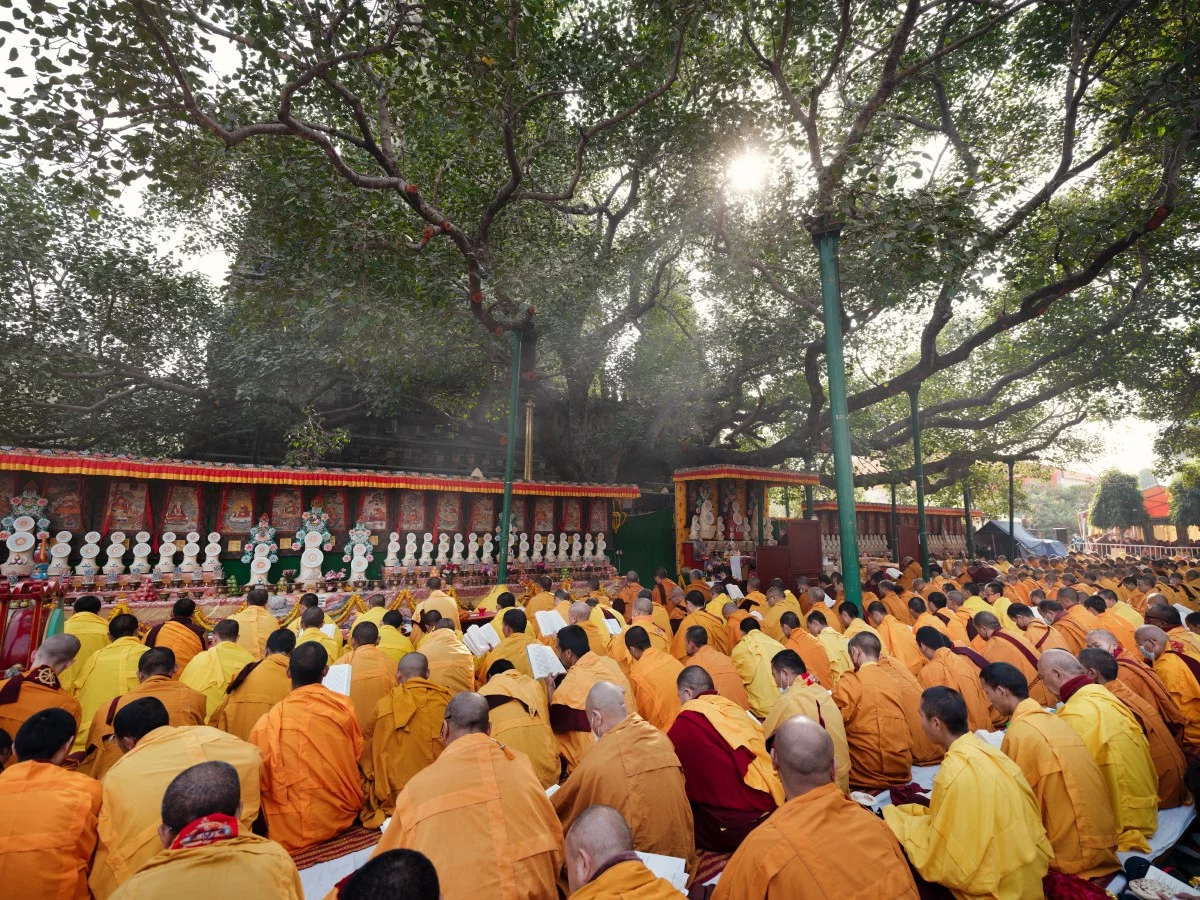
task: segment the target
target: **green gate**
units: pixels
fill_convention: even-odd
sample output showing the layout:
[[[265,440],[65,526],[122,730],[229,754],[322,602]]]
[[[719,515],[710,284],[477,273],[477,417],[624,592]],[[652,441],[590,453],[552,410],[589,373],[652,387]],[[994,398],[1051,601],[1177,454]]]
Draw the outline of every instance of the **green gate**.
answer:
[[[630,516],[613,537],[613,546],[610,555],[620,575],[632,570],[638,572],[643,586],[653,587],[653,574],[660,567],[666,568],[668,572],[674,573],[676,556],[673,507],[653,512]]]

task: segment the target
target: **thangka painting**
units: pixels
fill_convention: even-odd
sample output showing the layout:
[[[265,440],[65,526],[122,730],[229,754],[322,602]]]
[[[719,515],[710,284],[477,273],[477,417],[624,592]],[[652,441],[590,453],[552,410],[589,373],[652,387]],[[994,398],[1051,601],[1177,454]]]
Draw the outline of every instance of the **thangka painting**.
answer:
[[[10,497],[16,494],[17,482],[17,478],[15,474],[11,473],[0,473],[0,518],[10,515],[11,509]]]
[[[82,500],[82,477],[77,475],[52,476],[48,479],[45,494],[48,501],[48,516],[51,522],[51,529],[55,531],[60,530],[79,531],[83,530]]]
[[[588,532],[595,535],[608,532],[609,519],[608,512],[608,501],[603,499],[594,499],[590,501],[588,528]]]
[[[462,522],[461,495],[453,492],[439,492],[436,496],[436,504],[434,526],[434,531],[439,534],[460,532],[462,528]]]
[[[201,488],[196,485],[181,485],[171,484],[167,489],[161,526],[161,531],[168,531],[183,534],[201,530]]]
[[[748,528],[745,481],[733,479],[721,479],[720,486],[721,514],[724,524],[724,540],[741,541],[748,539]]]
[[[322,490],[320,496],[323,501],[323,509],[329,516],[327,526],[331,533],[344,533],[348,531],[347,495],[345,488],[327,488]]]
[[[382,489],[365,489],[360,492],[359,509],[356,521],[360,522],[371,531],[387,531],[389,518],[388,513],[388,492]]]
[[[471,497],[471,509],[469,527],[469,531],[481,536],[492,532],[496,525],[497,515],[495,502],[496,498],[492,495],[476,494]]]
[[[254,489],[248,486],[226,485],[224,489],[218,518],[219,530],[222,534],[248,534],[255,524],[254,507]]]
[[[526,498],[513,496],[511,500],[510,513],[511,523],[511,531],[516,534],[527,533],[528,529],[528,510]],[[499,519],[498,512],[496,517],[497,523]]]
[[[114,531],[135,532],[146,530],[151,522],[148,493],[148,485],[147,481],[114,479],[110,481],[106,503],[103,530],[106,534]]]
[[[582,500],[578,498],[566,498],[563,504],[562,531],[572,535],[582,532],[583,518]]]
[[[271,491],[270,514],[270,525],[275,528],[277,533],[293,532],[299,529],[302,523],[302,515],[303,511],[300,488],[292,487],[274,486]]]
[[[426,523],[427,519],[426,514],[424,494],[418,491],[402,491],[400,495],[400,510],[399,531],[407,533],[424,532],[427,527]]]
[[[535,497],[533,504],[533,533],[555,533],[554,500],[550,497]]]

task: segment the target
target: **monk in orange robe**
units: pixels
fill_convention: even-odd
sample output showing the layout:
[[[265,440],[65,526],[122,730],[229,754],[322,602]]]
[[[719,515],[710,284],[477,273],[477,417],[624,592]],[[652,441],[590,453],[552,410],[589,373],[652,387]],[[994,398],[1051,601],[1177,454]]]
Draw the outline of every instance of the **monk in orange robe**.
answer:
[[[679,676],[678,687],[682,708],[668,734],[683,768],[687,795],[692,808],[697,848],[721,853],[734,851],[752,830],[771,814],[783,800],[783,791],[767,754],[761,726],[740,707],[717,694],[707,672],[698,666],[687,666]]]
[[[439,738],[444,712],[453,696],[449,690],[431,680],[427,659],[419,651],[404,655],[399,665],[399,685],[377,703],[370,750],[360,761],[364,777],[365,799],[362,820],[365,827],[378,827],[393,812],[397,795],[411,778],[431,764],[443,750]]]
[[[624,638],[630,628],[637,626],[644,629],[654,648],[669,653],[672,638],[669,621],[661,624],[657,621],[654,604],[648,597],[641,597],[634,602],[629,622],[620,635],[615,636],[609,643],[607,650],[610,657],[617,662],[624,674],[628,677],[632,663]],[[657,612],[665,619],[665,611],[658,608]]]
[[[692,569],[688,575],[688,584],[683,588],[685,595],[693,591],[699,592],[703,597],[703,604],[706,605],[712,600],[712,589],[705,580],[703,573],[698,569]]]
[[[175,680],[178,667],[172,651],[165,647],[155,647],[143,654],[138,661],[138,686],[97,711],[92,722],[87,742],[87,757],[80,765],[80,771],[99,780],[124,752],[113,736],[113,723],[116,713],[128,704],[144,697],[157,697],[167,709],[170,727],[205,725],[206,702],[204,695]]]
[[[697,625],[680,632],[685,635],[686,664],[698,666],[704,669],[712,680],[719,695],[748,710],[750,702],[747,692],[739,674],[731,659],[709,646],[709,633],[704,627]]]
[[[548,687],[549,712],[551,725],[559,742],[559,749],[569,775],[594,745],[585,709],[587,693],[598,681],[607,681],[622,687],[627,693],[627,704],[636,712],[636,699],[628,682],[617,664],[607,657],[602,657],[591,652],[586,632],[579,625],[569,625],[557,633],[557,654],[567,673],[556,687]]]
[[[911,616],[909,611],[908,602],[895,583],[884,580],[879,583],[879,601],[885,608],[885,614],[893,616],[897,621],[909,626],[915,622],[915,617]]]
[[[881,670],[896,681],[900,689],[910,732],[913,764],[917,766],[930,766],[939,764],[944,756],[944,749],[931,740],[922,726],[920,712],[923,689],[916,677],[894,657],[881,655],[878,663]]]
[[[247,592],[246,608],[228,617],[238,622],[239,627],[237,643],[252,654],[255,660],[261,660],[265,654],[266,641],[270,634],[280,627],[279,622],[266,607],[269,597],[266,588],[256,587]]]
[[[590,691],[586,701],[588,717],[597,740],[594,747],[551,799],[564,831],[568,831],[583,811],[599,803],[618,809],[633,833],[634,847],[640,851],[681,858],[690,863],[695,851],[692,814],[687,795],[683,770],[669,737],[636,714],[629,714],[623,691],[611,683],[599,682]]]
[[[15,748],[18,761],[0,773],[0,848],[0,890],[7,896],[24,900],[89,900],[87,874],[97,842],[98,817],[102,799],[100,783],[86,776],[61,769],[74,742],[77,723],[67,710],[51,706],[30,714],[16,733]]]
[[[296,634],[289,629],[279,629],[269,636],[265,650],[266,654],[261,661],[248,664],[235,676],[226,689],[225,696],[212,716],[211,725],[246,741],[257,722],[291,691],[291,681],[288,671],[290,656],[296,645]]]
[[[723,605],[722,615],[725,620],[727,641],[731,651],[740,642],[742,635],[739,624],[751,614],[739,608],[731,601]]]
[[[570,896],[574,900],[610,900],[614,898],[628,898],[632,900],[677,900],[681,893],[671,882],[657,876],[645,865],[633,850],[637,845],[628,825],[618,810],[602,803],[586,809],[578,818],[566,838],[566,866]]]
[[[804,614],[797,599],[786,596],[783,589],[773,585],[767,592],[767,609],[762,612],[761,630],[775,640],[782,644],[784,637],[780,623],[782,616],[788,612],[792,612],[798,616]]]
[[[612,635],[603,624],[604,619],[602,615],[598,617],[593,616],[593,605],[580,601],[573,601],[568,609],[566,620],[568,624],[580,627],[588,637],[591,652],[598,656],[608,657],[608,648]],[[599,609],[598,603],[595,608]]]
[[[1102,629],[1108,631],[1114,635],[1125,650],[1131,653],[1139,653],[1135,636],[1136,626],[1107,607],[1102,597],[1098,596],[1093,596],[1084,601],[1085,608],[1095,616],[1097,623],[1096,629],[1091,630]]]
[[[979,668],[969,660],[953,651],[949,638],[932,628],[918,630],[916,639],[921,652],[928,662],[918,677],[922,689],[941,685],[956,690],[963,698],[967,706],[969,727],[971,731],[991,731],[996,718],[979,681]]]
[[[740,605],[743,610],[747,612],[757,611],[761,613],[767,605],[768,599],[761,589],[762,585],[761,580],[755,576],[747,580],[745,596]]]
[[[704,609],[705,602],[704,597],[699,591],[692,590],[685,598],[688,614],[683,620],[672,641],[671,650],[676,659],[682,662],[687,658],[686,643],[687,630],[694,626],[702,627],[708,633],[708,645],[718,652],[727,655],[730,651],[725,623],[720,617]]]
[[[914,675],[919,674],[926,661],[919,650],[911,629],[888,612],[883,603],[876,600],[868,607],[867,620],[874,627],[880,638],[887,654],[900,662]]]
[[[532,669],[529,659],[527,648],[539,642],[527,629],[528,623],[525,611],[518,609],[506,611],[503,621],[497,629],[501,637],[501,642],[484,656],[476,666],[476,682],[481,685],[486,683],[488,671],[499,661],[503,660],[508,662],[519,672],[532,678]]]
[[[835,750],[829,735],[815,721],[799,715],[781,723],[770,752],[787,800],[766,822],[753,831],[730,859],[713,893],[713,900],[778,897],[793,900],[823,900],[830,897],[871,897],[915,900],[919,896],[909,866],[897,840],[884,823],[861,806],[843,795],[835,783]]]
[[[528,757],[536,775],[545,789],[557,784],[562,773],[557,741],[550,726],[546,691],[544,685],[516,670],[508,660],[496,660],[487,674],[489,679],[479,692],[488,702],[492,737],[505,747],[522,752]]]
[[[46,638],[35,652],[30,671],[0,681],[0,728],[11,737],[15,737],[23,723],[36,713],[51,708],[63,709],[74,718],[78,729],[81,708],[79,702],[62,688],[58,676],[72,665],[80,648],[79,639],[67,633]],[[10,767],[17,761],[10,756],[3,766]]]
[[[1090,631],[1102,627],[1093,614],[1083,606],[1080,596],[1073,588],[1063,588],[1059,593],[1058,602],[1063,608],[1062,614],[1055,617],[1053,625],[1063,638],[1070,652],[1076,654],[1086,646],[1086,634]]]
[[[965,647],[970,641],[970,637],[966,629],[964,621],[950,608],[948,595],[938,592],[933,592],[927,600],[932,614],[936,618],[945,626],[948,635],[955,644]],[[961,606],[961,595],[959,595],[959,603]]]
[[[461,640],[453,622],[440,617],[434,628],[420,641],[420,651],[428,661],[431,680],[445,687],[453,694],[465,691],[473,691],[475,686],[475,661],[471,652]]]
[[[851,789],[881,790],[910,781],[913,762],[913,746],[908,724],[904,695],[899,684],[879,666],[881,647],[877,638],[865,633],[850,639],[849,652],[854,670],[843,673],[834,689],[833,700],[842,712],[851,759],[850,784]]]
[[[949,638],[949,631],[945,622],[933,614],[929,606],[928,601],[921,597],[915,597],[910,599],[908,603],[910,615],[913,621],[913,634],[922,627],[931,627]]]
[[[637,572],[630,570],[625,577],[625,584],[617,594],[615,598],[622,601],[624,605],[624,609],[626,613],[631,610],[634,602],[638,597],[643,588],[640,582],[640,577]]]
[[[655,584],[652,592],[654,602],[665,609],[672,621],[679,621],[686,615],[686,611],[682,609],[678,601],[683,597],[682,588],[669,577],[668,571],[664,568],[659,568],[655,573],[654,580]],[[677,599],[675,595],[676,591],[680,592]]]
[[[980,612],[973,619],[976,630],[984,645],[980,653],[990,663],[1005,662],[1017,668],[1028,683],[1030,696],[1044,706],[1053,707],[1056,702],[1049,693],[1038,671],[1038,661],[1041,655],[1023,636],[1001,629],[998,619],[990,613]]]
[[[555,606],[555,597],[553,589],[553,579],[547,575],[539,575],[535,582],[538,590],[529,600],[524,609],[529,620],[533,622],[536,612],[547,612],[553,610]]]
[[[291,655],[289,669],[294,690],[257,723],[250,736],[250,743],[258,747],[263,756],[262,805],[268,836],[292,853],[317,845],[348,828],[356,819],[364,803],[357,761],[363,752],[363,739],[353,705],[345,698],[322,686],[321,682],[329,667],[325,649],[314,641],[298,645]]]
[[[1008,608],[1007,613],[1027,641],[1039,654],[1050,649],[1067,649],[1067,645],[1056,629],[1035,617],[1032,609],[1024,604],[1014,603]]]
[[[371,735],[376,719],[376,706],[383,697],[387,696],[396,685],[396,666],[378,647],[379,635],[377,626],[370,622],[361,622],[356,624],[351,634],[351,651],[339,658],[336,664],[349,664],[351,668],[350,698],[363,734],[364,752],[370,753]]]
[[[628,652],[634,661],[629,674],[629,680],[639,712],[646,721],[665,732],[669,729],[681,707],[675,683],[684,666],[666,651],[654,648],[647,632],[640,626],[633,626],[625,633],[624,640]]]
[[[562,830],[552,807],[526,756],[503,747],[490,737],[488,701],[478,694],[465,692],[453,697],[446,710],[441,733],[445,748],[437,760],[410,780],[397,798],[395,813],[372,857],[400,847],[424,853],[437,870],[442,896],[448,899],[471,897],[556,897],[556,882],[563,863]]]
[[[176,600],[172,608],[172,618],[164,623],[154,626],[146,636],[145,642],[148,647],[165,647],[174,653],[178,669],[175,677],[184,670],[193,657],[207,648],[206,632],[192,620],[196,610],[196,602],[189,598],[181,598]]]
[[[831,690],[834,684],[834,678],[829,658],[821,642],[801,626],[800,617],[790,611],[783,614],[780,619],[781,628],[785,638],[784,647],[795,651],[804,662],[807,671],[827,690]]]

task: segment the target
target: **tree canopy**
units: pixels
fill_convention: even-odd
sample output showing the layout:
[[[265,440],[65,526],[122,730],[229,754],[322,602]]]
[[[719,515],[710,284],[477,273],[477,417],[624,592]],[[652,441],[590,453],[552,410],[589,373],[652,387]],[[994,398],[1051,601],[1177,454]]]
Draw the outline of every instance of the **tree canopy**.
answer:
[[[1100,528],[1116,528],[1147,525],[1148,517],[1136,476],[1111,469],[1101,474],[1089,508],[1089,523]]]

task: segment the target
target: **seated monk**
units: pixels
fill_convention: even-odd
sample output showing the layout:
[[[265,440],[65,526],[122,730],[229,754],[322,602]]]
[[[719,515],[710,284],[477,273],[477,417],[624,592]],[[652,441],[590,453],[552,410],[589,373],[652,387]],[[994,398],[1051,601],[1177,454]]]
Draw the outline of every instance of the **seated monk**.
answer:
[[[762,629],[765,634],[778,642],[782,642],[784,638],[780,622],[782,616],[789,611],[799,616],[803,613],[798,600],[786,596],[783,587],[773,586],[767,590],[767,609],[762,612]]]
[[[980,680],[991,704],[1010,720],[1000,749],[1020,767],[1038,802],[1041,819],[1053,852],[1049,864],[1051,870],[1090,879],[1114,872],[1121,866],[1115,852],[1117,833],[1106,782],[1084,743],[1070,727],[1029,697],[1027,681],[1019,670],[1007,663],[993,663],[981,670]]]
[[[1157,830],[1158,810],[1157,777],[1146,739],[1132,713],[1108,690],[1091,682],[1078,660],[1065,651],[1051,650],[1044,653],[1039,661],[1039,671],[1048,690],[1065,704],[1058,712],[1059,720],[1070,726],[1081,738],[1105,779],[1118,833],[1117,851],[1148,852],[1148,839]]]
[[[547,612],[553,610],[556,602],[553,587],[553,579],[548,575],[540,575],[535,580],[538,591],[527,603],[524,610],[529,621],[536,627],[535,616],[537,612]]]
[[[835,604],[831,604],[828,599],[833,596],[828,594],[819,586],[809,586],[806,590],[805,594],[808,611],[803,614],[802,623],[808,632],[813,633],[812,629],[809,625],[809,617],[816,613],[821,615],[827,627],[831,628],[837,633],[841,634],[841,625],[834,609]]]
[[[780,616],[780,624],[785,638],[784,647],[797,653],[803,660],[807,671],[827,690],[831,690],[834,682],[832,669],[823,645],[801,625],[800,617],[789,611]]]
[[[196,609],[196,604],[194,600],[185,597],[176,600],[173,605],[171,619],[152,628],[144,639],[148,647],[165,647],[174,653],[178,669],[176,677],[183,671],[194,656],[207,648],[207,633],[193,619]]]
[[[569,775],[594,745],[585,709],[587,694],[597,682],[606,681],[619,685],[626,691],[630,707],[636,711],[636,702],[629,684],[617,664],[607,657],[591,652],[587,634],[580,625],[569,625],[557,633],[557,655],[567,673],[556,687],[552,682],[547,686],[550,722],[559,743],[559,749]]]
[[[1049,649],[1067,649],[1066,643],[1054,628],[1035,617],[1032,609],[1027,605],[1020,603],[1013,603],[1008,610],[1008,615],[1029,644],[1039,653]]]
[[[824,900],[831,897],[871,897],[916,900],[918,892],[898,842],[886,825],[864,808],[846,797],[836,784],[837,770],[835,745],[827,731],[806,716],[793,716],[780,722],[770,754],[787,799],[771,817],[751,833],[734,854],[722,874],[712,900],[777,897],[792,900]],[[844,850],[854,846],[853,854]]]
[[[684,589],[685,595],[690,592],[695,591],[701,594],[703,598],[703,605],[707,605],[712,599],[712,590],[704,577],[704,573],[698,569],[692,569],[688,574],[688,583]]]
[[[309,642],[315,642],[321,644],[326,651],[328,659],[335,660],[340,657],[343,649],[343,641],[340,629],[335,625],[331,628],[327,628],[326,613],[316,605],[303,611],[300,616],[301,627],[297,635],[297,645]],[[326,632],[331,630],[332,634]]]
[[[402,613],[397,610],[388,610],[382,618],[379,628],[381,651],[391,659],[394,665],[406,654],[414,651],[413,643],[403,632],[404,619]]]
[[[170,727],[205,725],[205,696],[176,680],[177,666],[173,652],[165,647],[154,647],[138,659],[138,686],[96,712],[89,733],[87,744],[88,757],[80,765],[80,771],[99,780],[123,753],[113,735],[113,723],[116,713],[131,702],[150,696],[158,698],[167,709]]]
[[[1169,639],[1178,643],[1188,652],[1195,656],[1200,657],[1200,637],[1190,631],[1184,626],[1179,611],[1173,606],[1164,602],[1156,602],[1149,605],[1145,612],[1145,624],[1159,627],[1167,633]]]
[[[242,805],[239,829],[249,834],[259,812],[261,756],[253,746],[216,729],[204,726],[170,727],[167,709],[156,697],[144,697],[123,707],[114,717],[114,734],[124,753],[109,770],[102,781],[103,797],[98,827],[99,843],[88,883],[96,899],[108,898],[161,850],[158,829],[163,795],[174,777],[197,762],[220,760],[233,765],[240,775]]]
[[[913,634],[924,626],[933,628],[949,638],[950,634],[946,622],[942,619],[935,615],[929,602],[923,597],[917,596],[909,599],[908,604],[910,615],[913,620]]]
[[[704,627],[697,625],[680,632],[685,635],[686,664],[699,666],[705,670],[713,681],[719,694],[745,709],[749,709],[749,700],[740,676],[730,658],[709,646],[709,633]]]
[[[1077,657],[1091,681],[1106,688],[1126,706],[1138,722],[1147,741],[1158,780],[1158,809],[1176,808],[1191,802],[1191,797],[1185,782],[1187,760],[1177,740],[1154,707],[1119,681],[1117,661],[1107,652],[1099,649],[1084,648]]]
[[[504,746],[522,752],[528,757],[539,780],[545,788],[557,784],[562,773],[557,741],[550,726],[545,686],[517,670],[508,660],[498,659],[489,670],[487,683],[478,691],[488,702],[492,737]]]
[[[1144,661],[1140,646],[1136,654],[1126,652],[1112,634],[1103,629],[1088,633],[1088,647],[1105,650],[1113,656],[1118,666],[1118,680],[1136,694],[1153,706],[1183,746],[1185,755],[1194,756],[1184,734],[1185,721],[1181,711],[1159,676]]]
[[[817,722],[828,732],[833,743],[837,769],[835,781],[842,792],[848,794],[851,763],[844,721],[841,712],[828,692],[808,673],[804,662],[794,651],[784,650],[777,654],[771,661],[773,678],[781,692],[781,696],[764,722],[763,729],[767,747],[771,749],[773,736],[783,722],[796,716],[804,716]]]
[[[886,654],[903,664],[912,675],[918,675],[926,662],[917,645],[913,633],[909,627],[889,613],[882,602],[876,601],[867,606],[867,620],[879,636]]]
[[[91,656],[76,676],[74,691],[81,708],[79,728],[74,748],[76,752],[84,750],[92,720],[97,710],[137,686],[137,659],[149,649],[137,639],[138,619],[130,614],[114,615],[108,624],[111,642]]]
[[[1099,596],[1103,599],[1108,610],[1123,619],[1136,629],[1146,623],[1142,614],[1120,599],[1114,590],[1105,588],[1099,592]]]
[[[1065,587],[1059,590],[1057,600],[1063,611],[1052,620],[1052,625],[1060,634],[1067,646],[1068,651],[1075,654],[1086,646],[1086,633],[1101,627],[1095,616],[1083,606],[1081,596],[1073,588]]]
[[[519,609],[508,611],[497,629],[501,637],[501,642],[484,656],[476,665],[476,682],[481,685],[486,683],[488,671],[500,660],[508,661],[518,672],[532,678],[532,670],[527,650],[529,646],[538,643],[537,639],[527,631],[527,620],[525,612]]]
[[[749,617],[740,624],[743,639],[733,651],[732,660],[745,687],[750,703],[749,711],[760,719],[766,718],[780,695],[771,675],[771,659],[785,648],[781,643],[771,638],[761,630],[757,619]]]
[[[268,836],[292,853],[314,846],[344,831],[356,820],[364,802],[357,761],[363,753],[363,738],[354,709],[348,700],[320,684],[329,669],[325,648],[316,642],[298,643],[290,658],[289,672],[294,690],[262,718],[251,732],[250,741],[263,754],[262,805]]]
[[[606,900],[610,898],[629,898],[633,900],[677,900],[681,893],[672,883],[655,875],[645,865],[635,851],[636,843],[629,827],[618,810],[602,803],[588,808],[577,818],[567,834],[565,845],[567,875],[571,900]]]
[[[914,804],[884,806],[883,818],[897,837],[915,871],[927,882],[942,885],[959,897],[1041,898],[1043,882],[1053,851],[1043,826],[1037,801],[1018,765],[1003,753],[968,731],[966,705],[954,689],[939,686],[927,689],[922,695],[921,715],[928,738],[945,750],[944,759],[934,780],[929,806]]]
[[[627,610],[632,608],[634,602],[638,597],[643,589],[640,583],[640,576],[636,571],[630,570],[625,577],[625,584],[617,594],[617,598],[623,602]]]
[[[212,725],[243,740],[248,740],[251,732],[260,719],[291,691],[291,680],[288,671],[291,653],[295,646],[296,635],[288,629],[278,629],[268,637],[264,658],[258,662],[250,663],[237,674],[227,687],[225,696],[212,717]]]
[[[724,621],[704,608],[706,598],[698,591],[691,591],[684,597],[687,613],[673,639],[670,652],[682,663],[687,659],[686,640],[687,630],[694,626],[702,627],[707,633],[709,646],[719,653],[727,655],[729,651],[727,634]]]
[[[1182,742],[1191,755],[1191,761],[1195,763],[1197,754],[1194,748],[1200,747],[1200,661],[1180,644],[1170,639],[1166,632],[1154,625],[1147,625],[1137,630],[1136,635],[1143,654],[1153,665],[1153,669],[1178,709],[1183,721]]]
[[[376,593],[367,598],[367,609],[355,618],[354,623],[356,625],[366,622],[374,623],[377,628],[382,624],[383,617],[388,610],[386,597],[382,594]]]
[[[695,827],[696,847],[724,854],[735,850],[752,830],[771,814],[783,800],[783,791],[766,752],[762,729],[740,706],[718,695],[706,671],[698,666],[688,666],[679,674],[678,687],[682,708],[668,735],[682,764]]]
[[[742,636],[740,625],[749,615],[746,611],[739,609],[731,599],[723,604],[721,614],[726,624],[726,634],[729,646],[731,650],[739,643]]]
[[[269,897],[284,900],[303,900],[304,892],[295,863],[281,846],[238,825],[242,810],[241,786],[237,769],[221,760],[195,764],[173,778],[162,797],[161,820],[157,835],[163,848],[117,891],[113,900],[137,900],[166,897],[188,900],[216,896]]]
[[[943,755],[942,747],[929,740],[921,724],[920,713],[920,699],[923,689],[916,677],[894,657],[881,653],[878,662],[880,670],[894,680],[899,688],[910,733],[913,766],[931,766],[940,763]]]
[[[672,636],[669,621],[658,623],[652,601],[647,597],[639,597],[633,602],[629,623],[619,635],[615,635],[608,643],[607,653],[620,667],[623,672],[628,678],[633,662],[625,642],[625,636],[632,627],[641,627],[646,633],[653,647],[669,654]],[[664,612],[661,618],[666,619]]]
[[[874,628],[862,619],[859,609],[853,602],[843,601],[837,609],[837,616],[842,626],[842,634],[848,641],[860,633],[868,633],[874,636],[882,643],[882,638]]]
[[[834,684],[843,674],[853,669],[848,652],[848,639],[838,631],[828,625],[827,615],[818,610],[813,610],[806,615],[806,629],[820,644],[827,658]]]
[[[970,642],[970,638],[962,618],[955,613],[950,607],[949,593],[934,591],[927,598],[931,614],[944,625],[947,633],[951,640],[957,644],[965,646]],[[958,602],[961,606],[961,594],[956,592],[959,599]]]
[[[889,615],[904,625],[911,627],[916,620],[915,616],[910,615],[908,604],[903,593],[894,582],[884,579],[879,582],[878,589],[879,602],[885,609],[885,615]],[[868,606],[868,619],[869,617],[869,604]]]
[[[76,721],[68,710],[52,706],[30,713],[16,733],[15,746],[17,761],[0,773],[0,831],[6,838],[0,842],[0,874],[5,895],[23,900],[60,900],[64,898],[90,898],[86,877],[97,842],[101,792],[100,783],[84,775],[61,768],[75,740]],[[69,635],[57,635],[77,644],[79,640]]]
[[[762,591],[762,581],[757,577],[752,577],[747,580],[745,596],[740,605],[743,610],[749,612],[754,611],[763,612],[768,602],[767,596]]]
[[[47,637],[34,653],[30,670],[0,681],[0,728],[11,737],[17,734],[22,724],[34,714],[45,709],[58,708],[67,711],[75,720],[78,729],[81,707],[78,701],[62,688],[58,676],[72,665],[80,648],[80,639],[68,633]],[[16,762],[10,757],[4,765],[11,766]]]
[[[664,609],[672,623],[678,623],[687,614],[681,604],[683,597],[682,588],[671,579],[667,570],[660,567],[655,573],[654,579],[655,585],[652,591],[652,598],[656,605]],[[678,596],[674,594],[678,591]]]
[[[922,689],[939,685],[951,688],[959,692],[968,708],[968,723],[971,731],[992,731],[993,713],[979,679],[979,669],[967,659],[953,652],[953,647],[948,637],[931,627],[923,627],[917,631],[916,640],[922,654],[928,662],[918,677]]]
[[[682,858],[690,865],[695,851],[692,814],[687,795],[683,770],[669,737],[634,713],[629,714],[622,689],[610,683],[598,682],[587,696],[587,713],[597,744],[550,799],[566,832],[586,809],[601,804],[613,807],[622,815],[633,834],[633,850]]]
[[[1138,650],[1135,633],[1138,626],[1132,624],[1122,617],[1111,611],[1106,605],[1102,597],[1095,595],[1083,601],[1084,607],[1095,616],[1097,623],[1097,628],[1092,630],[1104,629],[1113,634],[1126,651],[1137,654]]]
[[[78,693],[75,684],[78,676],[86,663],[94,653],[108,645],[110,640],[108,620],[100,616],[102,605],[99,597],[88,594],[77,598],[73,604],[73,612],[64,625],[64,633],[79,640],[80,648],[72,665],[62,672],[59,679],[62,689],[74,695]]]
[[[990,663],[1005,662],[1017,668],[1027,680],[1031,697],[1044,706],[1053,706],[1050,695],[1042,681],[1038,670],[1039,652],[1021,635],[1002,630],[998,619],[990,613],[982,612],[973,617],[974,627],[983,644],[980,654]]]
[[[633,692],[637,708],[647,722],[664,732],[669,729],[681,707],[675,685],[683,667],[667,650],[654,647],[647,631],[642,626],[632,626],[625,633],[623,642],[633,662],[630,669],[629,682]]]
[[[436,870],[427,857],[417,851],[399,849],[387,851],[371,858],[361,867],[340,882],[335,892],[337,900],[389,900],[394,897],[406,900],[441,900],[440,884]]]
[[[229,617],[239,625],[237,643],[251,654],[254,660],[261,660],[265,653],[265,646],[269,635],[280,627],[277,619],[267,608],[269,597],[267,590],[262,587],[254,587],[247,594],[245,608]]]
[[[413,622],[423,622],[423,614],[427,611],[432,610],[439,613],[440,618],[452,623],[457,632],[461,635],[461,621],[460,616],[461,610],[456,599],[443,591],[443,582],[441,578],[434,576],[426,580],[426,586],[430,592],[428,596],[417,604],[413,611]]]
[[[849,653],[853,667],[838,679],[832,698],[842,713],[851,758],[850,788],[880,791],[894,785],[906,784],[911,780],[912,756],[912,739],[907,720],[904,695],[899,684],[879,667],[880,643],[873,634],[860,634],[849,641]]]
[[[239,623],[230,618],[217,623],[213,631],[213,644],[211,648],[196,655],[181,674],[179,679],[182,684],[204,695],[206,702],[206,721],[211,717],[223,700],[228,686],[244,668],[262,657],[261,653],[256,657],[238,643]]]
[[[465,692],[453,697],[446,709],[440,736],[445,748],[433,763],[413,777],[399,794],[394,815],[372,857],[400,847],[418,851],[427,856],[437,870],[444,897],[556,897],[556,881],[563,862],[562,831],[557,817],[526,755],[509,750],[491,738],[488,703],[480,694]]]
[[[414,651],[401,658],[398,671],[399,684],[376,705],[370,750],[360,761],[364,777],[365,797],[362,820],[365,827],[379,827],[394,810],[396,796],[412,777],[432,763],[441,752],[442,745],[438,737],[444,712],[453,695],[449,690],[431,680],[427,659],[422,653]]]
[[[598,622],[593,615],[593,606],[586,602],[575,601],[569,606],[566,618],[567,624],[579,627],[584,631],[587,636],[591,653],[603,657],[609,656],[607,648],[612,636],[603,623],[602,619]],[[598,602],[595,608],[599,609]]]
[[[363,622],[355,625],[351,635],[351,651],[337,660],[337,664],[351,664],[350,701],[354,708],[363,735],[364,749],[369,751],[372,730],[376,719],[376,706],[382,698],[388,695],[397,684],[394,664],[378,648],[379,636],[377,626],[369,622]]]
[[[431,632],[421,640],[420,651],[427,659],[430,672],[430,680],[445,687],[453,694],[466,691],[473,691],[475,686],[475,660],[471,652],[461,640],[461,632],[457,631],[453,620],[439,618]]]

